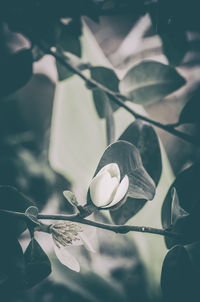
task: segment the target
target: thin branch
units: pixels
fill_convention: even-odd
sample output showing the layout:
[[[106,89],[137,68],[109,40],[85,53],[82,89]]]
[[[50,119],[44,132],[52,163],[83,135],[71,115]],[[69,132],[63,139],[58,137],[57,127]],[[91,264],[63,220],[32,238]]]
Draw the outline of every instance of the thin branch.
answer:
[[[158,235],[167,236],[173,238],[180,238],[180,235],[166,230],[155,228],[143,226],[122,225],[115,225],[102,223],[83,218],[78,215],[78,214],[72,217],[73,216],[65,215],[51,215],[39,214],[38,219],[60,220],[64,220],[71,221],[91,226],[106,230],[108,230],[116,233],[125,234],[131,231],[146,233],[156,234]]]
[[[56,58],[60,63],[84,80],[88,86],[89,87],[93,88],[97,88],[101,90],[107,94],[113,102],[117,104],[121,107],[122,107],[136,118],[147,122],[171,134],[184,140],[185,141],[198,146],[200,145],[200,140],[196,137],[190,135],[178,130],[174,129],[174,127],[169,126],[156,121],[149,118],[138,113],[134,110],[129,107],[124,101],[129,99],[125,96],[119,93],[117,93],[109,89],[103,85],[85,75],[82,71],[69,60],[59,55],[58,54],[47,47],[43,45],[39,45],[40,47],[44,52],[49,54]],[[174,124],[175,126],[178,124]]]
[[[137,232],[148,233],[165,236],[167,236],[171,238],[177,239],[181,237],[180,234],[170,232],[166,230],[155,228],[143,226],[123,225],[118,225],[106,224],[87,219],[81,217],[80,214],[64,215],[57,214],[53,215],[45,214],[38,214],[38,219],[43,220],[55,220],[70,221],[79,223],[91,226],[102,229],[111,231],[116,233],[125,234],[131,231]],[[15,216],[25,220],[29,219],[24,213],[13,211],[4,210],[0,210],[0,214],[6,214],[10,216]]]

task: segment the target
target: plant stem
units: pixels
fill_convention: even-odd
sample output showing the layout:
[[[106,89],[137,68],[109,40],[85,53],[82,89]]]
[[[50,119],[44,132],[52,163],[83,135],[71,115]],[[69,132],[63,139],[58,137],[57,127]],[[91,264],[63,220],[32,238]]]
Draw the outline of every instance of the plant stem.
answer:
[[[180,238],[180,234],[170,232],[166,230],[155,228],[143,226],[122,225],[118,225],[106,224],[94,221],[87,219],[81,217],[80,214],[64,215],[56,214],[52,215],[46,214],[38,214],[38,219],[45,220],[55,220],[70,221],[79,223],[95,227],[102,229],[111,231],[116,233],[125,234],[131,231],[146,233],[148,233],[165,236],[176,239]],[[0,210],[0,214],[2,213],[28,220],[28,218],[24,213],[12,211],[4,210]]]
[[[192,136],[181,131],[177,130],[171,124],[169,128],[169,126],[156,121],[149,118],[138,113],[134,110],[129,107],[124,101],[129,99],[125,96],[119,93],[117,93],[109,89],[103,85],[85,75],[82,71],[69,60],[61,55],[53,51],[47,47],[43,45],[39,45],[40,47],[44,52],[49,54],[56,58],[60,63],[84,80],[88,86],[89,87],[100,89],[108,95],[112,101],[122,107],[135,117],[135,118],[140,119],[149,123],[171,134],[184,140],[185,141],[198,146],[200,145],[200,140],[196,137]],[[178,124],[176,123],[173,125],[175,126]]]

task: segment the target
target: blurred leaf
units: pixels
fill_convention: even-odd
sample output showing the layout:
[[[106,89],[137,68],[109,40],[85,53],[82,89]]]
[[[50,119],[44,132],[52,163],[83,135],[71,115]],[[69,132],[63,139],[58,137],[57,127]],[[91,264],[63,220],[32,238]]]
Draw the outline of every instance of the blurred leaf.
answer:
[[[127,141],[135,145],[140,153],[144,167],[148,173],[154,181],[157,186],[161,175],[162,167],[161,156],[159,143],[156,132],[152,126],[140,120],[137,120],[131,124],[118,139]],[[124,224],[140,210],[145,204],[147,200],[141,199],[135,199],[128,197],[126,203],[123,204],[119,209],[113,210],[110,213],[112,218],[115,223],[120,224]],[[134,203],[134,207],[132,206]]]
[[[194,92],[192,96],[186,104],[182,110],[179,117],[179,123],[183,124],[186,123],[192,123],[199,124],[200,122],[200,91],[198,88],[198,90]]]
[[[38,219],[38,208],[34,206],[30,206],[25,212],[25,215],[35,224],[39,224]]]
[[[14,211],[20,212],[24,213],[28,207],[29,207],[33,205],[33,203],[30,199],[20,192],[15,188],[10,186],[0,186],[0,209]],[[17,236],[23,232],[27,227],[26,223],[23,220],[16,217],[10,216],[4,213],[1,213],[0,226],[0,228],[6,228],[12,233]]]
[[[198,301],[200,297],[199,292],[197,285],[198,279],[195,271],[192,266],[187,252],[183,246],[176,246],[170,250],[167,254],[164,261],[162,269],[161,280],[161,287],[166,301],[174,302],[181,301]]]
[[[141,160],[140,155],[136,147],[130,143],[125,141],[117,141],[109,146],[105,151],[101,158],[95,173],[94,176],[105,166],[110,163],[115,163],[119,166],[121,178],[122,180],[125,175],[127,175],[129,179],[129,186],[126,197],[132,197],[131,202],[132,200],[131,208],[135,209],[135,207],[138,207],[137,200],[134,204],[134,198],[139,199],[144,198],[142,199],[148,200],[153,199],[155,192],[155,186],[153,181],[144,168]],[[120,203],[120,207],[126,201],[125,197]],[[89,203],[92,203],[89,192],[88,193]],[[117,205],[112,208],[114,209],[119,207],[119,204],[115,204]]]
[[[96,81],[103,85],[109,89],[115,92],[119,92],[119,87],[118,89],[119,84],[119,80],[117,76],[114,71],[108,68],[99,66],[97,67],[92,67],[90,70],[91,74],[91,78]],[[110,110],[110,106],[112,110],[112,111],[116,111],[120,107],[114,103],[114,102],[110,100],[106,93],[98,89],[93,89],[92,92],[95,105],[97,112],[100,118],[103,118],[107,116],[107,111]]]
[[[150,13],[151,18],[154,29],[156,32],[160,37],[162,41],[162,47],[163,51],[167,58],[171,66],[179,66],[188,50],[188,43],[186,33],[184,30],[174,24],[175,23],[170,21],[172,21],[170,14],[168,17],[167,23],[164,24],[164,23],[161,17],[158,13],[158,6],[155,10],[151,10]],[[166,9],[163,13],[164,14],[166,13]],[[160,14],[160,10],[159,13]]]
[[[12,93],[18,89],[22,87],[28,82],[32,75],[32,66],[33,60],[32,55],[30,50],[22,50],[18,52],[13,54],[8,54],[5,57],[1,56],[0,63],[0,80],[1,84],[0,93],[0,97],[5,96]]]
[[[160,34],[160,36],[162,40],[163,47],[163,51],[167,58],[171,66],[179,66],[188,50],[188,43],[186,37],[186,33],[185,33],[181,31],[173,31],[173,28],[167,33]]]
[[[27,287],[31,287],[42,281],[45,278],[51,273],[51,264],[48,257],[43,250],[37,241],[33,238],[29,244],[25,252],[24,257],[25,255],[26,271],[26,285]]]
[[[120,89],[121,93],[128,96],[134,103],[138,103],[143,105],[147,105],[158,101],[169,94],[173,92],[181,87],[185,84],[185,80],[173,67],[154,61],[145,61],[140,63],[129,70],[125,76],[120,83]]]

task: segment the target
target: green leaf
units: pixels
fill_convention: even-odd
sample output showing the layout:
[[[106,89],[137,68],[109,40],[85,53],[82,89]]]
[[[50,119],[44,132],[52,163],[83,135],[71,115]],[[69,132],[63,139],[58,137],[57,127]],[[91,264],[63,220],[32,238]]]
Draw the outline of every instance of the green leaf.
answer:
[[[165,237],[167,247],[170,248],[177,244],[186,244],[191,243],[200,239],[200,204],[199,200],[200,192],[200,164],[195,164],[190,167],[186,169],[179,174],[174,182],[171,186],[164,200],[161,215],[163,228],[170,228],[171,231],[182,234],[183,236],[181,240],[176,240]]]
[[[154,61],[145,61],[140,63],[129,70],[125,76],[120,83],[120,90],[122,94],[126,95],[135,103],[146,105],[156,102],[160,100],[164,97],[180,88],[185,84],[185,80],[173,67]]]
[[[131,218],[139,211],[141,210],[146,203],[147,200],[143,199],[139,199],[133,198],[128,197],[126,201],[120,208],[110,211],[110,214],[115,224],[119,224],[120,225],[124,224]]]
[[[141,156],[144,167],[148,173],[152,178],[157,185],[161,176],[162,166],[160,148],[158,139],[155,131],[152,126],[140,120],[137,120],[131,124],[124,132],[119,139],[128,141],[136,146]],[[119,209],[113,210],[110,213],[112,218],[115,223],[119,224],[123,224],[127,222],[131,218],[146,204],[146,200],[142,199],[133,199],[129,197],[126,202]]]
[[[0,250],[0,281],[1,285],[9,291],[22,289],[24,285],[25,265],[24,257],[23,252],[21,246],[16,238],[7,230],[5,232],[5,229],[1,229],[0,232],[1,249]]]
[[[28,207],[33,206],[33,202],[26,196],[20,192],[15,188],[10,186],[0,186],[0,209],[13,211],[20,212],[24,213]],[[10,217],[9,215],[1,213],[0,226],[2,228],[6,228],[11,231],[11,232],[17,236],[21,234],[27,227],[26,223],[22,219],[15,217]]]
[[[51,273],[51,264],[48,257],[43,250],[39,244],[35,239],[32,239],[27,248],[24,255],[25,256],[26,270],[26,285],[28,288],[33,286],[40,282],[45,278]]]
[[[188,123],[192,123],[199,124],[200,122],[200,90],[198,89],[199,90],[195,91],[191,97],[182,110],[179,117],[179,123],[181,124]]]
[[[119,140],[124,140],[129,142],[133,144],[138,150],[140,154],[142,161],[144,167],[149,174],[157,185],[160,179],[161,174],[162,170],[162,166],[160,146],[159,142],[158,137],[153,127],[149,124],[138,119],[131,124],[130,124],[120,137]]]
[[[63,194],[64,196],[70,204],[74,207],[78,206],[78,202],[74,193],[70,191],[63,191]]]
[[[119,84],[119,80],[117,76],[114,71],[108,68],[99,66],[97,67],[92,67],[90,70],[91,74],[91,78],[96,81],[103,85],[109,89],[115,92],[119,92],[119,87],[118,89]],[[92,92],[95,105],[97,112],[100,118],[103,118],[107,116],[107,111],[111,109],[109,108],[108,103],[113,111],[116,111],[119,107],[119,106],[112,102],[105,92],[102,91],[98,89],[94,89]]]
[[[140,155],[136,147],[130,143],[125,141],[117,141],[109,146],[105,151],[101,158],[95,173],[94,176],[105,166],[110,163],[116,163],[119,167],[122,180],[125,175],[127,175],[129,179],[129,187],[126,196],[132,198],[149,200],[153,199],[155,192],[155,185],[153,181],[144,168],[141,159]],[[92,202],[88,193],[89,203]],[[112,208],[118,207],[118,203],[117,205]],[[124,202],[126,201],[126,197],[123,201]],[[134,201],[133,206],[134,208]]]
[[[183,246],[176,246],[170,250],[167,254],[163,263],[162,271],[161,276],[161,286],[163,294],[166,300],[171,302],[180,301],[199,301],[200,296],[197,284],[198,277],[195,271],[192,266],[189,256],[186,250]]]
[[[185,246],[186,251],[187,251],[191,262],[194,269],[199,273],[200,273],[200,242],[196,242]]]
[[[38,208],[34,206],[30,206],[25,212],[25,215],[35,224],[39,224],[38,219]]]

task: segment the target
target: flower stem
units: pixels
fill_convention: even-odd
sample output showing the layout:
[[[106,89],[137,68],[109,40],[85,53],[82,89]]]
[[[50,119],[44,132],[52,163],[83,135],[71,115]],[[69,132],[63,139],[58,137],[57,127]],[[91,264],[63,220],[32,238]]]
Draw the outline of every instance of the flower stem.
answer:
[[[88,87],[97,88],[104,92],[109,96],[112,101],[122,107],[135,117],[135,118],[140,119],[149,123],[175,136],[180,138],[185,141],[198,146],[200,145],[200,140],[196,137],[183,132],[176,129],[175,128],[178,124],[179,123],[175,123],[173,128],[173,124],[169,126],[156,121],[149,118],[138,113],[127,105],[124,101],[129,99],[127,97],[119,93],[117,93],[109,89],[105,86],[94,80],[85,75],[82,71],[69,60],[62,55],[59,54],[48,47],[44,45],[39,45],[39,46],[44,52],[49,54],[56,58],[61,64],[71,71],[76,74],[85,81]]]

